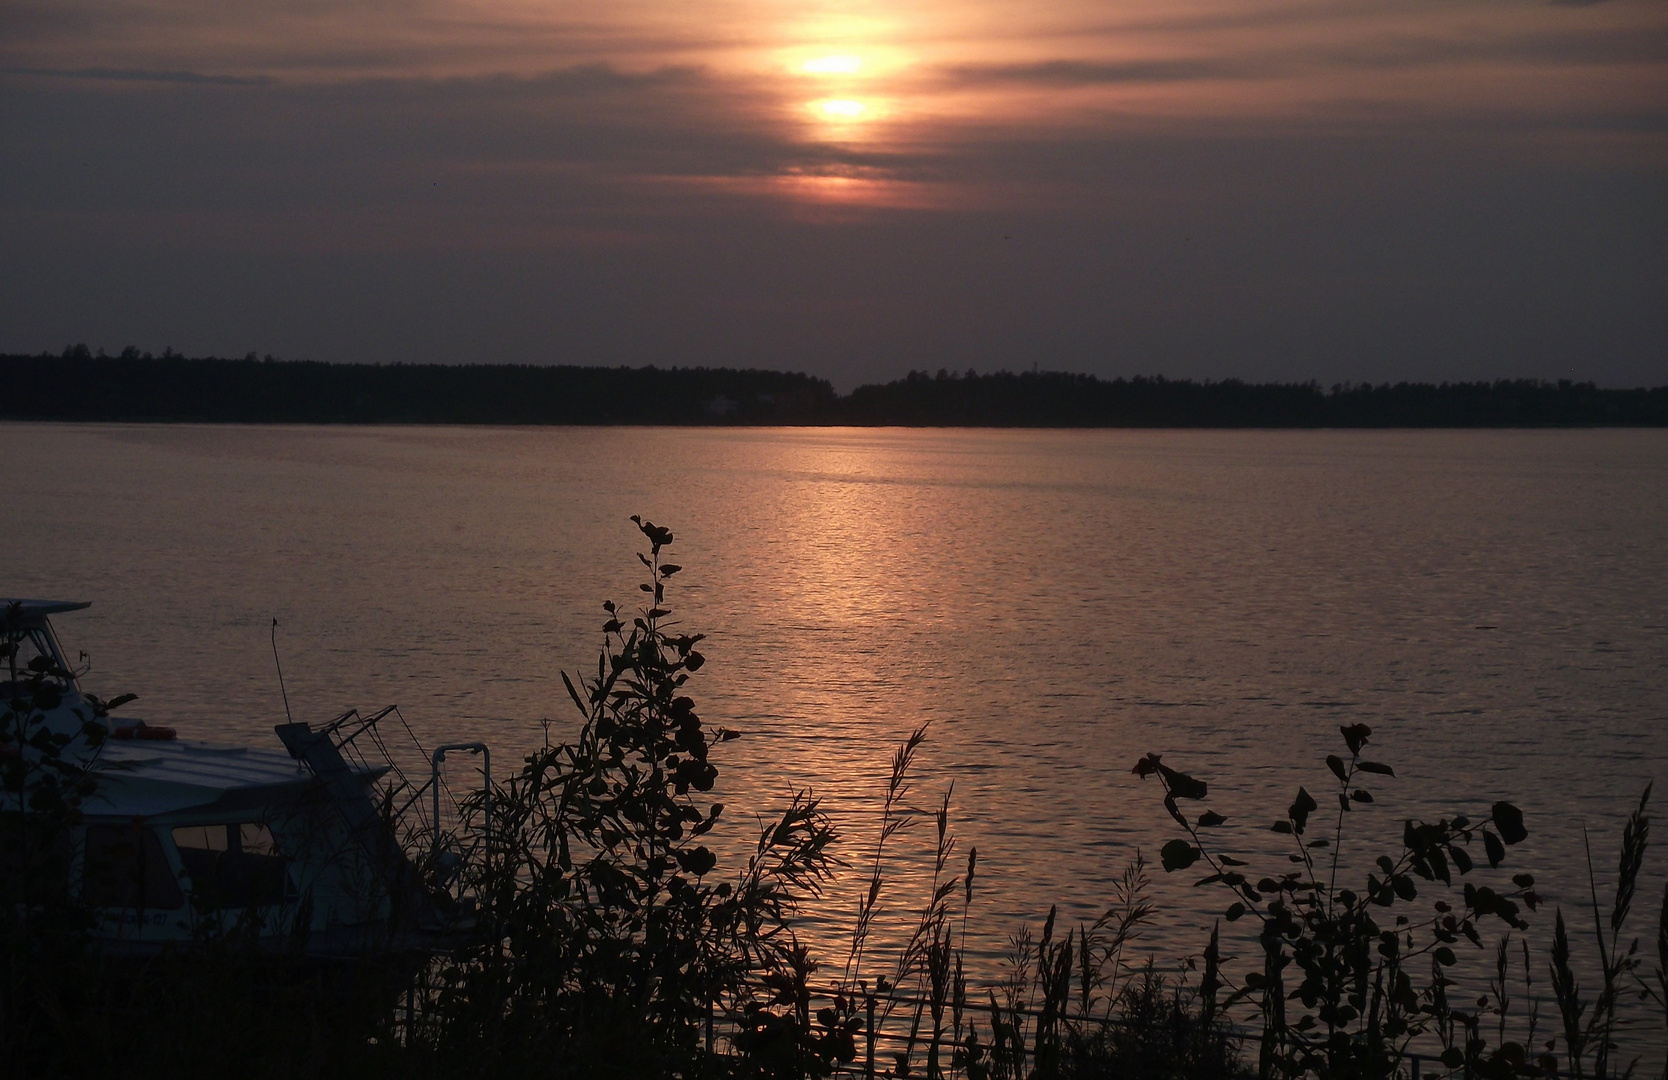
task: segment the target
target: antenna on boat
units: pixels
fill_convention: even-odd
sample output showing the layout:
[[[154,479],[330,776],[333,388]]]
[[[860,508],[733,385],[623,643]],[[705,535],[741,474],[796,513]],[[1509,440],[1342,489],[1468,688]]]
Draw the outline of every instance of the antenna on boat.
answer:
[[[293,719],[287,697],[278,651],[276,645],[276,631],[278,627],[278,620],[273,616],[271,627],[271,641],[274,658],[286,712],[287,721],[293,724]]]

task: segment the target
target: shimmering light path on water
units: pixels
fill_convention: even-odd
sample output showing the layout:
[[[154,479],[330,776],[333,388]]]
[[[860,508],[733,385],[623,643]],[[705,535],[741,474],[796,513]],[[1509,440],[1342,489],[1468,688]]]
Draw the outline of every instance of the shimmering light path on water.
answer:
[[[1539,874],[1549,900],[1571,903],[1585,890],[1580,827],[1592,827],[1602,876],[1612,866],[1619,821],[1645,784],[1668,773],[1668,432],[1002,432],[968,431],[108,427],[0,425],[0,451],[10,468],[2,593],[94,600],[92,611],[59,620],[67,646],[92,654],[91,690],[139,693],[138,713],[217,740],[267,739],[282,710],[266,636],[276,614],[292,703],[307,720],[398,701],[428,742],[485,737],[505,766],[542,737],[540,717],[572,724],[558,672],[594,666],[602,599],[636,596],[634,512],[673,527],[682,574],[670,599],[688,629],[711,635],[696,693],[704,717],[747,733],[728,747],[721,794],[738,829],[796,785],[812,785],[845,828],[853,861],[869,847],[889,753],[912,728],[931,722],[915,793],[926,807],[953,781],[953,831],[981,853],[969,948],[992,966],[1012,930],[1058,901],[1072,919],[1095,914],[1126,859],[1174,836],[1154,788],[1128,771],[1149,750],[1209,781],[1231,851],[1273,851],[1267,827],[1300,782],[1325,791],[1339,724],[1365,721],[1397,775],[1355,824],[1398,836],[1401,815],[1482,814],[1496,798],[1524,806],[1532,836],[1510,864]],[[1223,898],[1155,872],[1163,916],[1145,941],[1165,960],[1198,951]],[[889,892],[899,918],[881,928],[892,941],[924,890],[925,827],[908,836]],[[826,944],[849,922],[854,871],[803,925]],[[1668,859],[1651,858],[1639,905],[1654,909]]]

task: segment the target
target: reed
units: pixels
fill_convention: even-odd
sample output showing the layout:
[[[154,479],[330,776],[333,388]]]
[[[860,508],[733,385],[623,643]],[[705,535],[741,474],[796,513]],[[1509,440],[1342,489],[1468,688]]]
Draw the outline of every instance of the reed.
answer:
[[[848,965],[835,989],[836,997],[880,999],[872,1014],[879,1028],[895,1017],[897,1048],[873,1072],[879,1076],[1006,1080],[1093,1077],[1227,1078],[1246,1073],[1238,1058],[1238,1040],[1215,1008],[1219,952],[1214,936],[1205,956],[1205,977],[1197,988],[1131,958],[1131,946],[1155,915],[1145,858],[1138,852],[1113,884],[1109,907],[1093,922],[1062,928],[1057,908],[1051,909],[1037,934],[1029,924],[1014,930],[1003,975],[981,995],[988,1005],[975,1011],[968,982],[964,941],[976,894],[977,849],[970,849],[962,874],[951,873],[956,841],[950,826],[953,788],[946,788],[932,811],[914,811],[914,818],[933,821],[932,874],[913,919],[913,928],[888,961],[869,947],[867,956],[887,969],[870,987],[858,967]],[[883,813],[864,897],[860,898],[857,932],[866,932],[886,885],[886,855],[902,827],[893,822],[910,811],[890,802]],[[910,770],[925,740],[925,728],[910,735],[894,756],[887,792],[908,792]]]

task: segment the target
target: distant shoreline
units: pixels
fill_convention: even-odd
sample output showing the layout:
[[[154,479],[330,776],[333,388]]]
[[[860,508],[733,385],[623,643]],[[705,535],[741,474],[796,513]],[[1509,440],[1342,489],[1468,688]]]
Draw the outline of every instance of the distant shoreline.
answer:
[[[1086,374],[1047,372],[964,374],[915,372],[891,383],[864,385],[841,397],[828,381],[803,374],[747,369],[501,365],[377,365],[137,354],[103,358],[74,347],[56,355],[0,355],[0,419],[73,422],[541,425],[1008,427],[1012,428],[1212,428],[1219,429],[1668,427],[1668,387],[1606,390],[1591,383],[1521,379],[1463,383],[1344,384],[1325,389],[1314,383],[1197,382],[1153,377],[1105,380]]]

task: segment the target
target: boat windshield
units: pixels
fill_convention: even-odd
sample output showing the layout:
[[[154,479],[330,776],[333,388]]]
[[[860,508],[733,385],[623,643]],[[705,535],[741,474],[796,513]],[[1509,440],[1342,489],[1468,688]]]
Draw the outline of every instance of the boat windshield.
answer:
[[[43,675],[47,686],[60,690],[68,689],[71,676],[64,666],[48,633],[39,627],[5,631],[0,640],[0,693],[15,692],[15,684],[26,682],[37,674]]]
[[[256,822],[175,827],[172,836],[197,899],[211,907],[234,908],[280,904],[288,899],[288,861],[282,856],[267,825]]]

